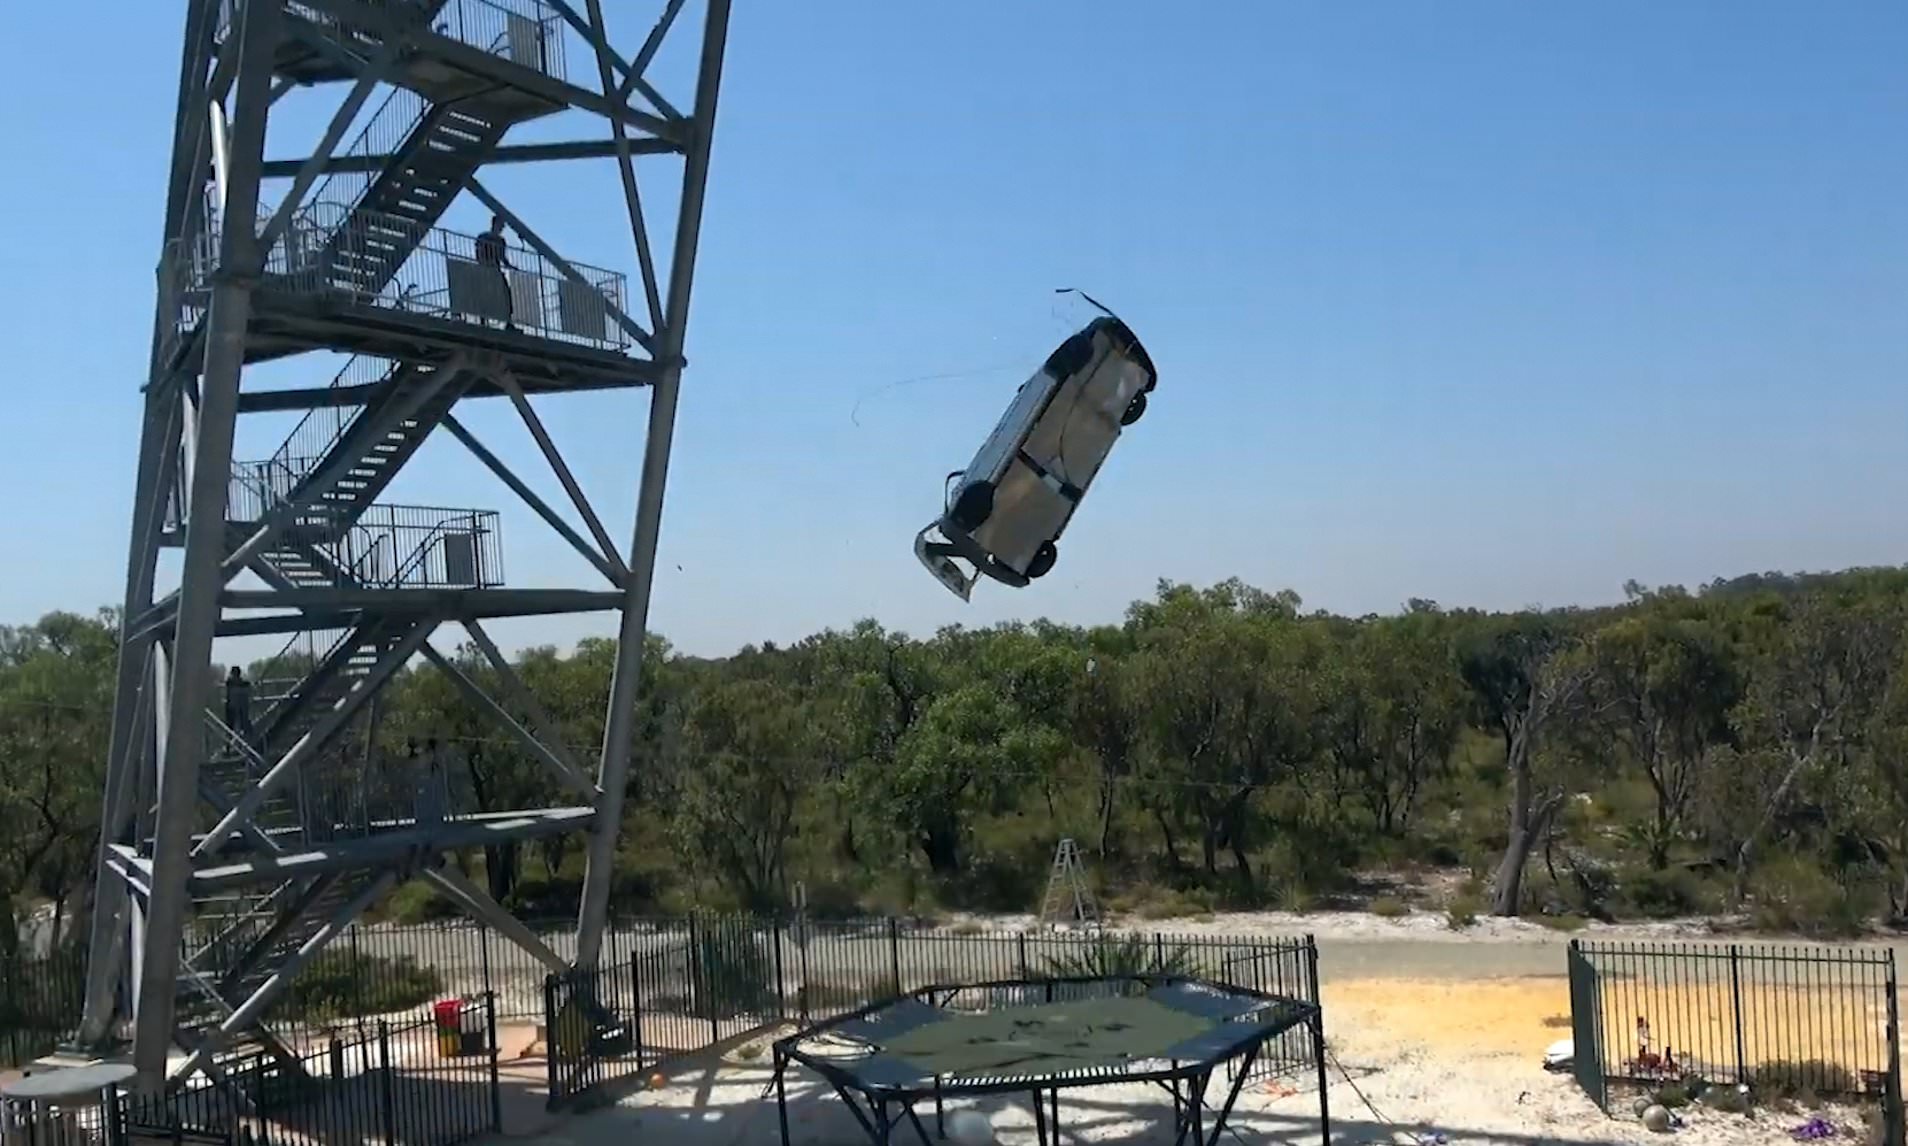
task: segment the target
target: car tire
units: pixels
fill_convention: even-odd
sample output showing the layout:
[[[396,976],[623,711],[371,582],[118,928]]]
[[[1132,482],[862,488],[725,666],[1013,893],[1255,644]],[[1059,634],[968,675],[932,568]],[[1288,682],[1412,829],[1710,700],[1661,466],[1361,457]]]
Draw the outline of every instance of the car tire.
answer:
[[[1051,542],[1043,542],[1036,550],[1028,565],[1025,575],[1031,580],[1039,578],[1051,571],[1057,559],[1057,547]]]
[[[979,528],[991,515],[994,504],[995,488],[991,481],[977,481],[964,486],[960,491],[949,514],[950,520],[959,528],[970,533]]]
[[[1147,395],[1142,392],[1134,395],[1120,418],[1120,425],[1123,427],[1132,425],[1140,419],[1147,407]]]
[[[1071,336],[1052,352],[1043,367],[1046,373],[1057,380],[1063,380],[1083,369],[1093,358],[1093,342],[1091,333],[1082,330]]]

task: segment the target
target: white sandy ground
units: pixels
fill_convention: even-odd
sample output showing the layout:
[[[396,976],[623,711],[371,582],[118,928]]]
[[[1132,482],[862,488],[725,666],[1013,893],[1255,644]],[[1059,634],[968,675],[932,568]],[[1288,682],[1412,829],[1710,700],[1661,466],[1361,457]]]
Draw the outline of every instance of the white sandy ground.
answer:
[[[1568,1076],[1546,1073],[1526,1055],[1432,1055],[1380,1033],[1340,1032],[1332,1056],[1346,1065],[1331,1076],[1332,1142],[1346,1146],[1383,1143],[1411,1146],[1439,1132],[1451,1146],[1486,1143],[1514,1146],[1568,1146],[1579,1143],[1679,1142],[1687,1146],[1730,1146],[1791,1141],[1789,1131],[1815,1112],[1837,1125],[1834,1141],[1857,1146],[1866,1141],[1859,1111],[1833,1106],[1816,1112],[1762,1110],[1749,1117],[1695,1108],[1683,1109],[1684,1126],[1666,1135],[1653,1134],[1627,1113],[1606,1118]],[[778,1146],[781,1141],[764,1039],[714,1060],[678,1066],[657,1084],[630,1093],[614,1106],[577,1116],[533,1139],[543,1146],[622,1146],[635,1142],[672,1146]],[[1063,1143],[1169,1143],[1172,1137],[1170,1097],[1152,1085],[1128,1084],[1062,1092]],[[1235,1146],[1319,1142],[1318,1111],[1310,1077],[1250,1085],[1242,1092],[1221,1142]],[[829,1087],[792,1067],[788,1087],[791,1141],[802,1146],[863,1146],[868,1139]],[[949,1112],[969,1105],[987,1114],[1001,1146],[1032,1146],[1036,1139],[1028,1100],[1011,1096],[948,1105]],[[896,1131],[896,1144],[920,1142],[906,1125]],[[1225,1096],[1216,1074],[1207,1101],[1217,1105]],[[934,1130],[931,1104],[919,1111],[931,1137]]]

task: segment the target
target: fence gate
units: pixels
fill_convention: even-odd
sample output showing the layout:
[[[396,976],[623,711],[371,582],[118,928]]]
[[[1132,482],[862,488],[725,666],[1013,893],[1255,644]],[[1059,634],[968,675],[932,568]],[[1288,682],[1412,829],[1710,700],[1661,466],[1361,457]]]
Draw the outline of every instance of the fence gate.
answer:
[[[1597,1106],[1607,1112],[1607,1081],[1603,1070],[1602,1017],[1600,986],[1597,971],[1582,951],[1578,941],[1572,940],[1568,948],[1568,971],[1571,1013],[1573,1072],[1581,1087]]]

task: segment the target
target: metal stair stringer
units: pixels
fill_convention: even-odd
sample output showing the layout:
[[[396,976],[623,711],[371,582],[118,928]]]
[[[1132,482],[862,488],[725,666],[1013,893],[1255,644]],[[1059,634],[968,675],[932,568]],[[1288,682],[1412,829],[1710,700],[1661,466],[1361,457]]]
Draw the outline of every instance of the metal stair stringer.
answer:
[[[380,394],[367,403],[324,453],[290,488],[283,503],[266,516],[289,517],[280,523],[280,532],[289,531],[294,537],[305,528],[340,535],[360,517],[477,380],[477,374],[454,363],[440,366],[414,362],[395,372]],[[267,543],[267,551],[278,542],[276,536]]]
[[[429,105],[401,145],[318,250],[317,260],[327,283],[365,296],[377,295],[389,285],[513,124],[522,120],[504,105],[488,105],[478,96]]]
[[[236,1037],[255,1027],[304,966],[398,881],[399,873],[391,867],[348,870],[314,878],[312,885],[247,953],[240,965],[217,982],[214,993],[232,1009],[212,1025],[201,1017],[192,1027],[174,1022],[181,1042],[192,1044],[187,1059],[172,1073],[183,1078],[210,1062]]]

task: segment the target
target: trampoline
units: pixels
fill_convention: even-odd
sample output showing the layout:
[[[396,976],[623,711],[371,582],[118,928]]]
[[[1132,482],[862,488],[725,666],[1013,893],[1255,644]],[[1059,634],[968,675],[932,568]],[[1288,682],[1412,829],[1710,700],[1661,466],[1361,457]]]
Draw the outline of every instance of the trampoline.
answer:
[[[1151,1083],[1171,1095],[1176,1146],[1216,1146],[1253,1065],[1270,1041],[1301,1025],[1309,1030],[1311,1056],[1317,1067],[1322,1136],[1329,1143],[1321,1010],[1315,1003],[1187,977],[1141,974],[1111,977],[1006,980],[958,986],[932,986],[805,1027],[774,1044],[774,1076],[782,1143],[790,1146],[785,1079],[790,1064],[799,1063],[828,1081],[875,1146],[888,1146],[904,1123],[925,1146],[944,1136],[944,1099],[1012,1093],[1030,1096],[1039,1146],[1058,1146],[1060,1090],[1125,1083]],[[1205,1097],[1210,1080],[1224,1066],[1231,1083],[1221,1106],[1212,1107]],[[915,1107],[932,1099],[937,1134],[931,1136]]]

